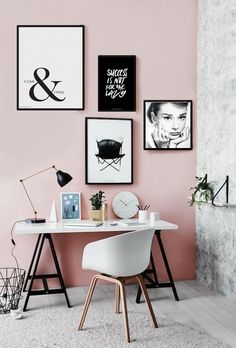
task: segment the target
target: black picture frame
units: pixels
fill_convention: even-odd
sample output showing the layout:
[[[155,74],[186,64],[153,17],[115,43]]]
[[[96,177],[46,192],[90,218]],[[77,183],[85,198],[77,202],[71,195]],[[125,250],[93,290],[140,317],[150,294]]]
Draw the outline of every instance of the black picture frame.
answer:
[[[144,124],[143,128],[144,132],[143,134],[144,150],[192,150],[192,100],[144,100],[143,105],[143,110]]]
[[[129,112],[136,111],[136,55],[98,55],[98,111],[106,111]]]
[[[133,119],[126,118],[85,117],[85,180],[86,184],[133,184]]]
[[[17,25],[17,110],[84,110],[84,25]]]

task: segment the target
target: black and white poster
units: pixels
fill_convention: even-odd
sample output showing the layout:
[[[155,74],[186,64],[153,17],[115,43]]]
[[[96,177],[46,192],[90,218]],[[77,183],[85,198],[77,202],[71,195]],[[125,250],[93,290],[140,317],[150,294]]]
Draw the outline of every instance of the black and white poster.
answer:
[[[86,118],[86,135],[85,133],[86,142],[85,146],[86,150],[85,159],[86,157],[86,184],[133,184],[133,119],[113,118]]]
[[[192,149],[192,100],[144,100],[144,150],[188,150]]]
[[[49,26],[43,25],[35,26],[25,25],[17,27],[17,110],[84,110],[84,25],[79,25],[64,26],[62,25]]]
[[[136,111],[136,56],[132,55],[104,55],[102,56],[98,56],[98,111]]]

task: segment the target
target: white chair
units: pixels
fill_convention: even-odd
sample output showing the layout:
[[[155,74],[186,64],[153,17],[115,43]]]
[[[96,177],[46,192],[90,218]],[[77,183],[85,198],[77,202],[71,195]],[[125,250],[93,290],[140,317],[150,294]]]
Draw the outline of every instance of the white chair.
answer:
[[[152,320],[155,328],[158,327],[156,320],[143,278],[141,274],[148,266],[150,260],[151,246],[154,233],[154,229],[145,229],[119,235],[90,243],[85,246],[83,254],[82,265],[83,269],[94,270],[102,274],[96,274],[92,279],[85,302],[78,330],[82,330],[95,287],[98,279],[102,279],[116,284],[116,313],[120,313],[120,297],[122,302],[126,338],[128,343],[130,341],[130,337],[128,319],[127,307],[124,283],[127,279],[134,277],[136,278],[140,286],[145,300],[151,315]]]

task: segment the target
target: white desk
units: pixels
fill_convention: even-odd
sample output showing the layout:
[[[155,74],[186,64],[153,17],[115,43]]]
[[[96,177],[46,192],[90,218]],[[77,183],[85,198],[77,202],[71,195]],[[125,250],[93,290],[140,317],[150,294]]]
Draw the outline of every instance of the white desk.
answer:
[[[29,268],[23,290],[26,291],[27,285],[30,281],[23,309],[24,312],[26,310],[28,302],[30,296],[35,295],[39,295],[60,293],[64,293],[68,307],[70,307],[70,305],[64,282],[57,257],[51,234],[55,234],[62,233],[66,234],[73,233],[94,233],[101,232],[105,233],[118,232],[122,233],[150,227],[155,229],[155,233],[158,242],[165,267],[169,278],[169,282],[159,282],[157,276],[156,270],[152,255],[150,260],[151,268],[145,271],[143,277],[150,282],[146,285],[148,288],[171,287],[173,291],[174,296],[177,301],[179,300],[168,262],[161,238],[161,231],[172,230],[178,230],[178,225],[161,220],[157,221],[154,225],[150,225],[149,221],[144,225],[139,225],[137,219],[132,219],[133,222],[137,222],[137,224],[130,226],[124,226],[119,224],[122,220],[111,220],[107,221],[102,225],[97,227],[67,226],[62,222],[49,222],[40,224],[22,223],[18,223],[15,228],[15,234],[38,234],[38,238]],[[36,274],[44,243],[47,238],[55,265],[57,273],[51,274]],[[61,288],[57,289],[49,289],[47,281],[50,278],[58,278],[60,282]],[[32,290],[34,280],[41,279],[44,287],[42,290]],[[140,303],[141,290],[139,287],[137,295],[136,302]],[[153,273],[154,280],[148,275]],[[84,222],[89,220],[83,220]]]
[[[114,220],[109,220],[104,223],[100,226],[96,227],[86,227],[76,226],[70,227],[72,226],[65,227],[66,223],[60,222],[48,222],[40,224],[24,223],[18,223],[15,228],[15,234],[29,234],[60,233],[83,233],[106,232],[110,233],[113,232],[124,232],[131,231],[139,229],[151,227],[160,230],[177,230],[178,226],[172,223],[161,220],[157,221],[154,225],[150,225],[149,221],[144,225],[138,225],[138,219],[123,220],[119,220],[113,219]],[[118,223],[122,221],[128,221],[137,222],[137,225],[128,226],[124,226]],[[82,222],[89,222],[89,220],[82,220]],[[117,222],[117,225],[112,225]]]

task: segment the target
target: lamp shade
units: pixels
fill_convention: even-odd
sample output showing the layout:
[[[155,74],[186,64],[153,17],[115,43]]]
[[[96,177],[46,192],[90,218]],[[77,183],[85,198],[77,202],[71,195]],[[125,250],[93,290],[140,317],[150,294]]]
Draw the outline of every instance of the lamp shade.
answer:
[[[60,170],[59,170],[56,172],[58,184],[62,187],[69,183],[72,179],[71,175],[67,173],[63,172]]]

